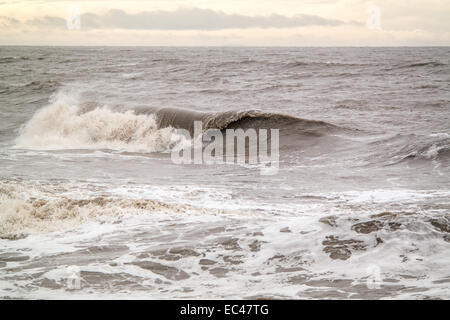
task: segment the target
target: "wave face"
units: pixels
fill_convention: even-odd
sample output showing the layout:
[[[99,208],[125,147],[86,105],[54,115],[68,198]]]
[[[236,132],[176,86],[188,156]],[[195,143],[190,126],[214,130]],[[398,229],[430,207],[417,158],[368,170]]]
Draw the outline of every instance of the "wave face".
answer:
[[[192,136],[194,129],[194,121],[202,121],[203,130],[214,129],[224,130],[227,129],[238,129],[236,128],[247,129],[251,128],[258,129],[279,129],[283,132],[292,131],[307,135],[323,135],[332,131],[341,129],[334,125],[321,121],[310,120],[282,114],[252,110],[232,111],[209,113],[173,108],[162,108],[152,112],[156,115],[159,128],[171,127],[188,130]]]
[[[86,111],[75,95],[60,90],[52,99],[51,104],[37,112],[32,118],[21,130],[20,136],[16,140],[16,148],[44,150],[75,149],[101,149],[122,150],[134,152],[168,152],[175,146],[183,141],[184,137],[177,134],[173,128],[167,127],[159,129],[155,115],[137,115],[133,111],[119,112],[103,107],[92,109],[88,107]]]

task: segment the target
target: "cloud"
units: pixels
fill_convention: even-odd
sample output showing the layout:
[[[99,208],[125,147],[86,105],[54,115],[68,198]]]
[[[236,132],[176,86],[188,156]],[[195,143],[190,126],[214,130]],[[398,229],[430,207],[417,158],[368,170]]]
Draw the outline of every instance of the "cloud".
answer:
[[[146,30],[211,30],[234,29],[259,28],[289,28],[303,26],[336,26],[346,24],[345,22],[333,19],[328,19],[318,16],[305,14],[288,17],[283,15],[275,14],[267,16],[249,16],[237,14],[228,14],[218,11],[207,9],[189,8],[183,8],[173,11],[145,11],[133,14],[124,11],[119,9],[112,9],[104,14],[86,13],[81,15],[81,25],[82,29],[123,29]],[[28,25],[43,27],[60,27],[66,25],[63,18],[47,16],[43,18],[37,18],[27,22]]]
[[[116,9],[109,10],[106,14],[102,15],[87,13],[82,15],[81,20],[84,28],[109,28],[132,29],[161,30],[216,30],[238,28],[287,28],[311,25],[341,25],[345,23],[338,20],[328,19],[312,15],[300,15],[291,17],[275,14],[268,16],[249,16],[237,14],[228,14],[221,12],[208,9],[200,9],[196,8],[186,9],[187,8],[173,11],[146,11],[134,14],[129,14],[124,11]]]
[[[20,21],[14,18],[12,18],[4,16],[0,16],[0,27],[3,29],[11,28],[20,25]]]
[[[42,18],[37,18],[30,20],[27,21],[26,24],[31,26],[42,27],[65,27],[66,25],[66,20],[62,18],[58,17],[50,16],[46,16]]]
[[[70,1],[48,0],[0,0],[0,44],[97,45],[275,45],[339,45],[449,45],[450,37],[450,2],[442,0],[426,0],[378,1],[381,11],[381,30],[371,30],[366,27],[365,22],[369,16],[367,9],[368,2],[359,0],[280,0],[275,2],[271,0],[246,1],[240,0],[189,0],[190,7],[178,7],[184,3],[180,0],[142,0],[116,1],[108,5],[105,0],[84,0]],[[66,18],[68,6],[79,5],[81,12],[81,30],[68,28]],[[207,5],[208,9],[198,9]]]

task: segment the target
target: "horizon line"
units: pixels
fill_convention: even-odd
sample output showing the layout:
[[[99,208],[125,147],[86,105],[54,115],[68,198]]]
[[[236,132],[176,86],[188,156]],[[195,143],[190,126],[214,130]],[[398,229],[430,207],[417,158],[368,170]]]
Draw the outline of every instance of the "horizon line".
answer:
[[[433,48],[445,48],[450,47],[450,45],[278,45],[274,46],[268,45],[107,45],[109,44],[101,45],[76,45],[54,44],[56,45],[49,44],[45,45],[23,44],[0,44],[0,47],[137,47],[135,48],[144,47],[160,47],[183,48],[221,48],[225,47],[232,48],[422,48],[426,47]]]

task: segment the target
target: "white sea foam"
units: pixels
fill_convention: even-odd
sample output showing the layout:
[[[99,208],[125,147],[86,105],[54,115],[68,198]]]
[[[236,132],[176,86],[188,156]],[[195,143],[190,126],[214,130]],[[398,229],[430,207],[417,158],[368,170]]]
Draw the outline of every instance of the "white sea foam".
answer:
[[[185,137],[177,133],[175,129],[169,127],[159,129],[154,115],[137,115],[132,111],[120,112],[111,110],[108,106],[99,107],[92,110],[83,110],[76,93],[72,91],[61,90],[52,97],[49,105],[38,111],[22,129],[16,141],[16,148],[24,149],[45,150],[78,149],[106,149],[136,152],[168,152],[179,144],[186,143]]]
[[[165,213],[187,213],[191,212],[206,213],[216,213],[222,210],[217,210],[201,208],[186,204],[167,203],[151,199],[133,199],[115,196],[75,195],[70,193],[70,185],[39,185],[32,183],[0,182],[0,237],[9,238],[22,234],[57,231],[71,229],[90,221],[108,221],[113,222],[123,218],[142,214]]]

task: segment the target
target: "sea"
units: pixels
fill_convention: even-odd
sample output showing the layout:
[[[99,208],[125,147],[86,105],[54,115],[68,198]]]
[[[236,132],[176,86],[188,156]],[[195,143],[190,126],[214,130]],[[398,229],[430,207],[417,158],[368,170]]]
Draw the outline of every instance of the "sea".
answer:
[[[450,47],[62,47],[0,46],[0,299],[438,299],[450,299]],[[192,121],[208,119],[208,129],[279,129],[279,159],[276,169],[264,174],[265,165],[226,161],[222,163],[174,163],[172,153],[195,140],[179,134],[181,129],[192,129]]]

